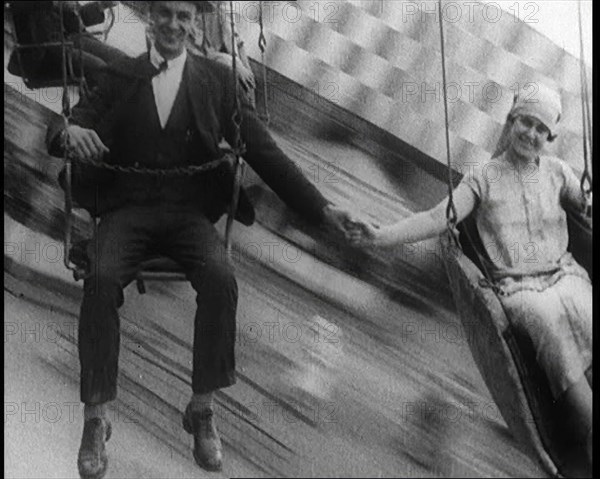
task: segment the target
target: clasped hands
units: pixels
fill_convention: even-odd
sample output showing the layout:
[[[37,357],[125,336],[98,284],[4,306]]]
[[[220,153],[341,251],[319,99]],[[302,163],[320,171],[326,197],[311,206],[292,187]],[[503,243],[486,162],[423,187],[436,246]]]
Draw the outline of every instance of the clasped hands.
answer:
[[[360,218],[349,211],[337,206],[329,205],[324,208],[324,214],[326,221],[330,228],[345,238],[351,245],[363,247],[366,246],[378,246],[382,236],[382,230],[378,225],[372,224]]]

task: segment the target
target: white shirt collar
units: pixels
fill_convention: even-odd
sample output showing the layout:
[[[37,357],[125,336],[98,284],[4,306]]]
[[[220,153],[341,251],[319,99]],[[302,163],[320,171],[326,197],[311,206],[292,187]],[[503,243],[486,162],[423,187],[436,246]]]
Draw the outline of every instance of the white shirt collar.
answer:
[[[182,54],[175,58],[167,61],[167,70],[177,67],[178,68],[182,68],[187,58],[187,53],[186,48],[184,48]],[[150,51],[150,61],[155,68],[159,69],[161,65],[165,60],[152,43]]]

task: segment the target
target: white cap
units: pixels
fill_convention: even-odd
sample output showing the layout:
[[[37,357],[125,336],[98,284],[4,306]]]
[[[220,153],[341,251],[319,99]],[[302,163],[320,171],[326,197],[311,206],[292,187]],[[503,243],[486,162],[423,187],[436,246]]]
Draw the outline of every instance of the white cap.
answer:
[[[536,91],[532,93],[522,93],[519,97],[515,96],[515,100],[510,115],[528,115],[536,118],[544,124],[550,131],[552,135],[556,135],[556,127],[560,119],[562,111],[561,102],[559,93],[542,84],[536,83],[531,83],[536,86]]]

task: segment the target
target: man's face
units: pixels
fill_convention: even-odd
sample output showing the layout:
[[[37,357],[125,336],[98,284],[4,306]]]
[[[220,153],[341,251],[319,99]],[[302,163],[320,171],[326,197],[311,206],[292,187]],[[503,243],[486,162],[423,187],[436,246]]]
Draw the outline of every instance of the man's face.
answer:
[[[528,158],[534,158],[538,155],[545,145],[548,139],[550,132],[546,126],[539,120],[533,116],[525,115],[518,115],[514,121],[512,132],[512,146],[517,153]]]
[[[166,59],[171,59],[180,55],[185,47],[186,41],[193,26],[194,19],[196,14],[196,8],[192,3],[181,1],[157,1],[152,4],[150,15],[153,25],[152,30],[155,40],[155,46],[159,53]]]

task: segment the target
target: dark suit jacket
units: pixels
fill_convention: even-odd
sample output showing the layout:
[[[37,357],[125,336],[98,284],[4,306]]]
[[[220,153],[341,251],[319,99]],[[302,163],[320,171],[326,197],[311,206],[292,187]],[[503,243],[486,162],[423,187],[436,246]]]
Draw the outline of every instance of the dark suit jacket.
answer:
[[[246,145],[245,159],[248,163],[275,193],[297,212],[313,223],[322,221],[322,211],[328,202],[277,145],[256,112],[246,101],[241,101],[241,136]],[[222,157],[219,143],[223,137],[229,144],[234,145],[235,130],[232,118],[235,100],[231,69],[219,63],[188,53],[184,74],[189,89],[188,96],[191,100],[196,129],[204,149],[199,153],[201,163]],[[128,135],[127,131],[114,131],[113,125],[143,80],[148,78],[150,65],[146,53],[136,58],[120,59],[110,66],[94,93],[88,98],[83,98],[72,112],[71,123],[95,130],[109,149],[116,134]],[[106,170],[79,167],[74,169],[74,184],[88,191],[90,186],[110,182],[112,176]],[[49,125],[47,139],[49,154],[62,157],[61,146],[58,137],[63,128],[62,120],[58,119]],[[101,204],[95,214],[101,214],[122,204],[117,191],[111,198],[100,198]],[[223,181],[223,174],[215,176],[215,181]]]

